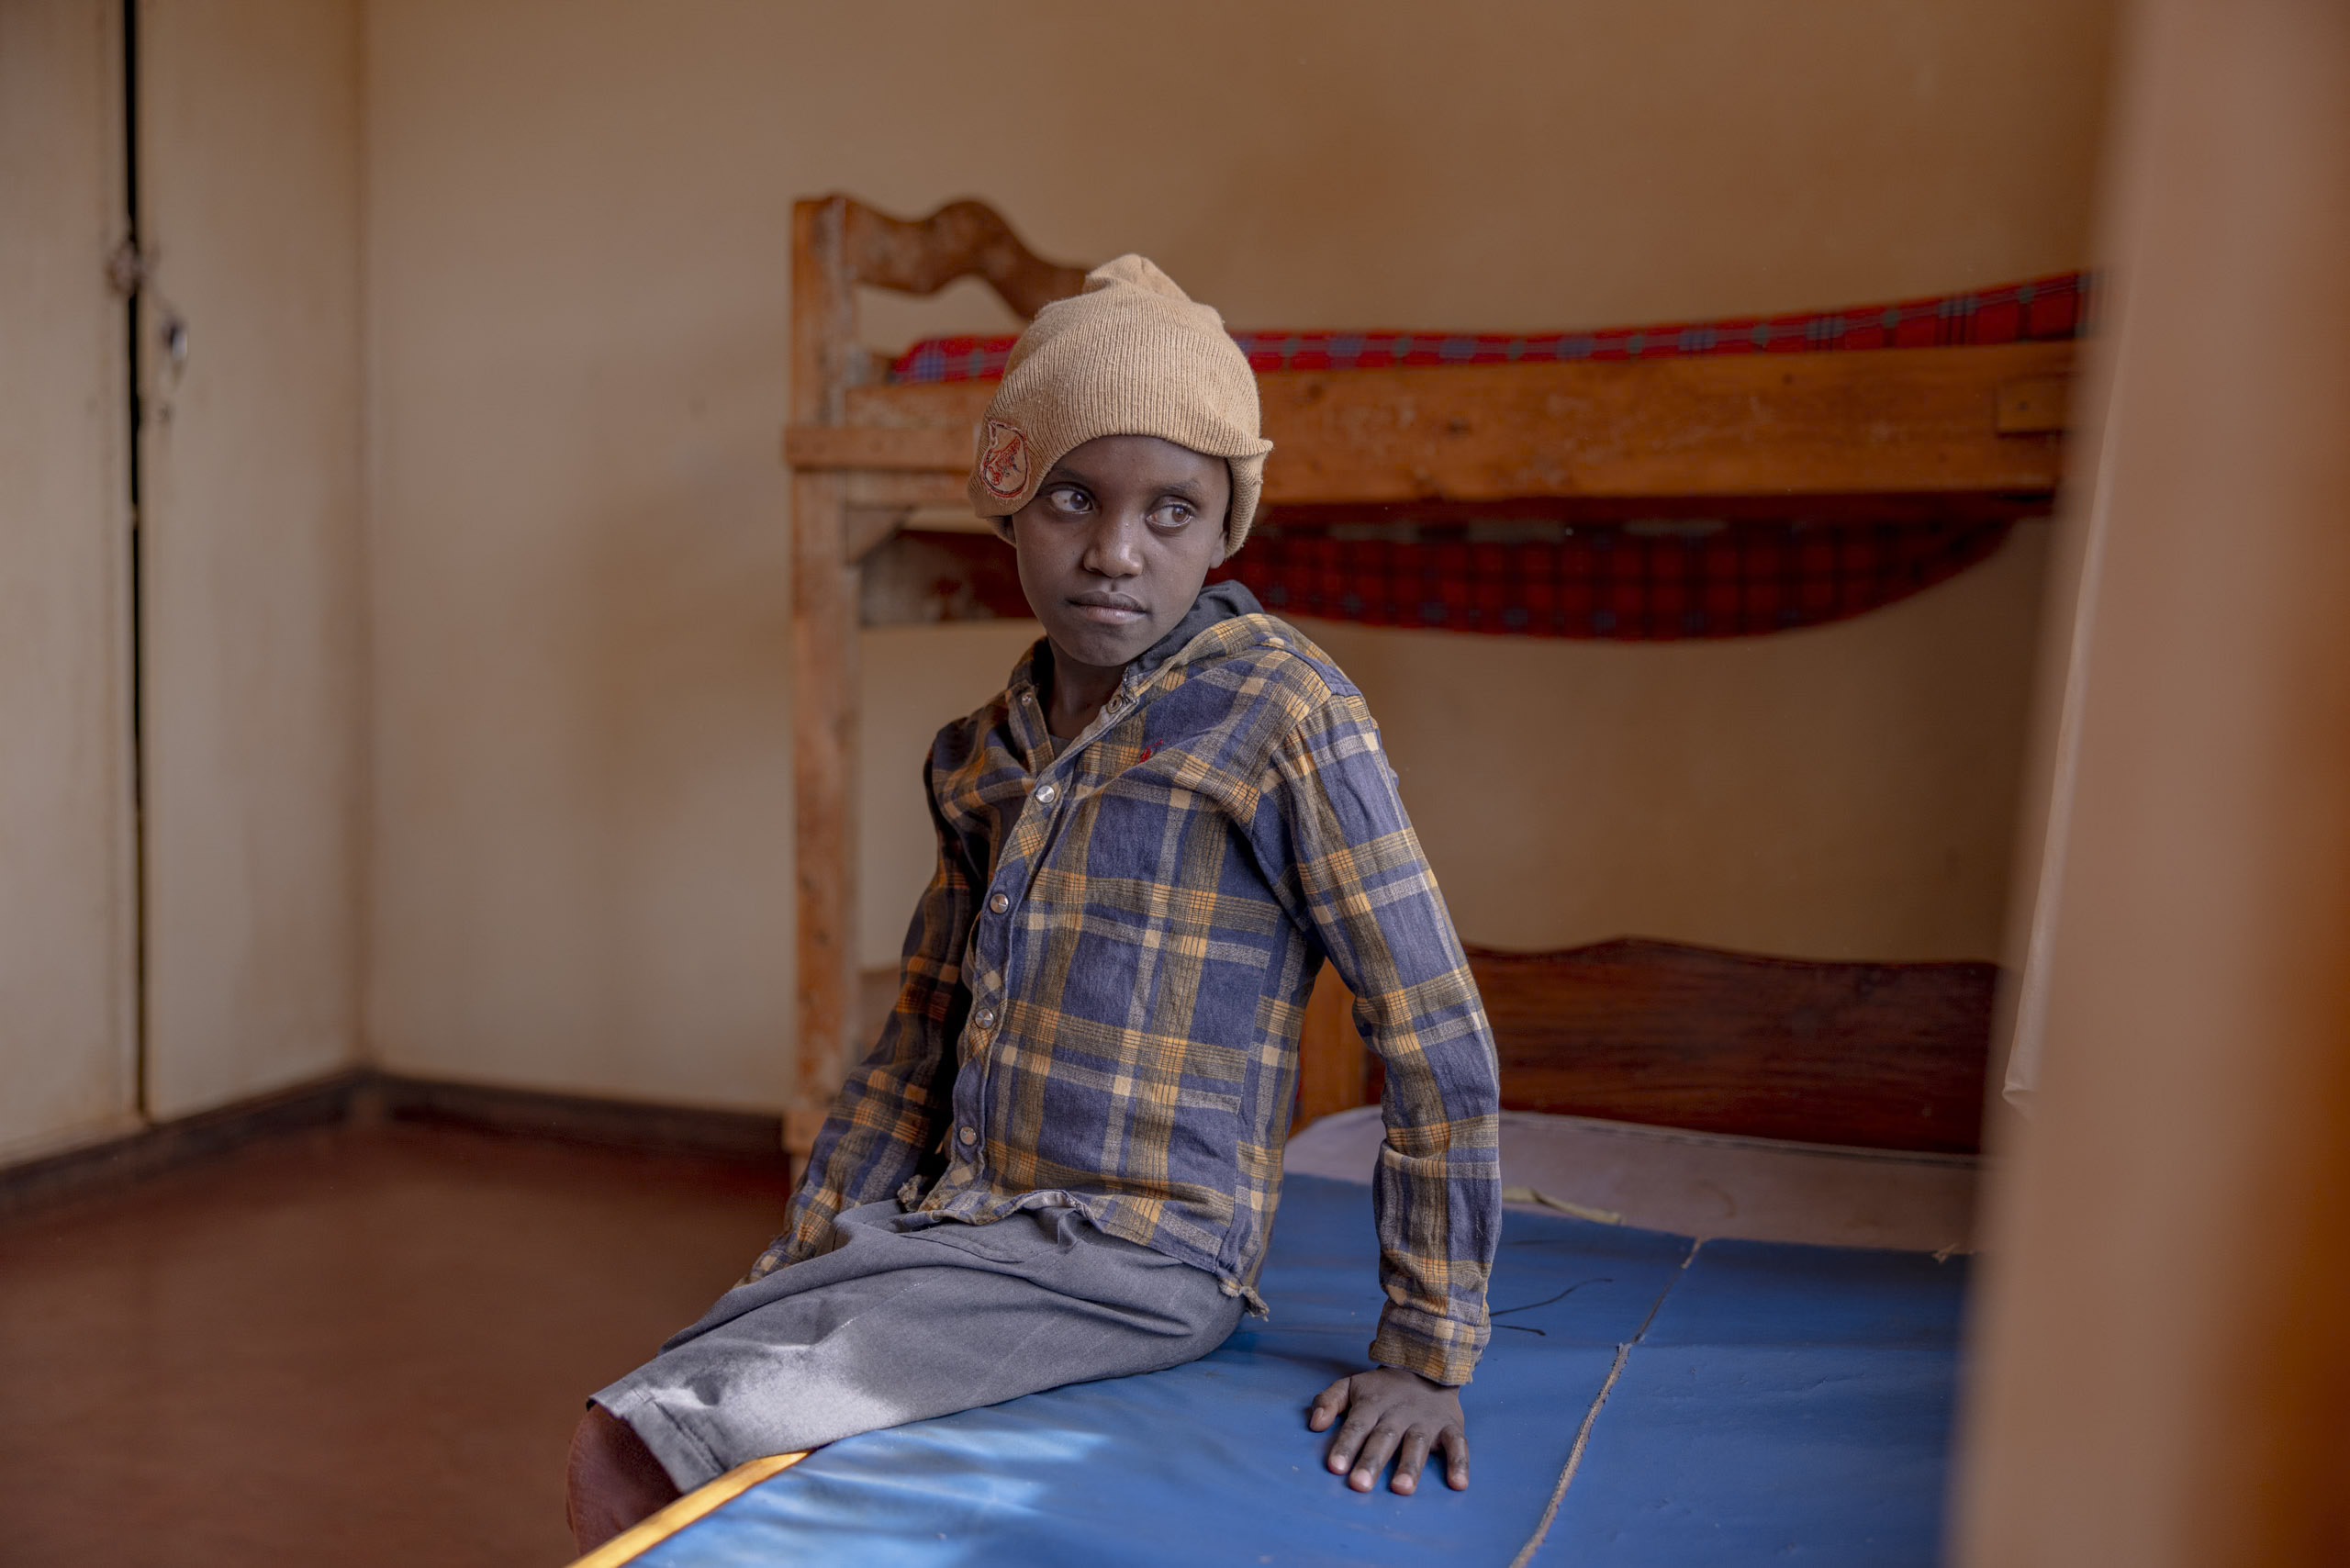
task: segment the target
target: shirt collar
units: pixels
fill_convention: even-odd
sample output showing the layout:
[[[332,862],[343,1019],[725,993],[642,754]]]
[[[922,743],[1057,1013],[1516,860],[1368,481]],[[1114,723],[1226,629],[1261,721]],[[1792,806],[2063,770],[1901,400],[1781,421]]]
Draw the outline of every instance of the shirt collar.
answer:
[[[1181,620],[1161,638],[1128,665],[1120,690],[1131,696],[1164,666],[1183,662],[1181,656],[1201,634],[1227,620],[1264,613],[1261,604],[1243,583],[1228,579],[1207,584]],[[1014,667],[1007,688],[1016,733],[1024,749],[1050,757],[1059,745],[1048,734],[1042,711],[1041,678],[1052,658],[1048,640],[1039,637]]]

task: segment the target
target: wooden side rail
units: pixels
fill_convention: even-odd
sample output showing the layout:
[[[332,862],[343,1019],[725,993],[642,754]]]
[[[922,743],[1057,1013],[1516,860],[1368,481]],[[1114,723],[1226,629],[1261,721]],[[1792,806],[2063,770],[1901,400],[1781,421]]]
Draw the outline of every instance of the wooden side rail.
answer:
[[[1472,949],[1471,960],[1496,1036],[1505,1108],[1571,1114],[1718,1133],[1908,1150],[1974,1153],[1979,1143],[1997,967],[1986,963],[1803,962],[1628,937],[1557,953],[1511,954]],[[1377,1074],[1348,1019],[1349,998],[1326,971],[1309,1009],[1302,1047],[1300,1122],[1377,1098]]]
[[[2025,343],[1833,353],[1264,374],[1259,377],[1266,427],[1280,460],[1267,465],[1266,504],[1475,502],[1539,498],[2053,494],[2061,473],[2062,387],[2076,355],[2072,342]],[[951,475],[957,487],[970,463],[974,429],[995,386],[984,382],[856,388],[847,395],[845,423],[788,431],[785,454],[797,469]]]

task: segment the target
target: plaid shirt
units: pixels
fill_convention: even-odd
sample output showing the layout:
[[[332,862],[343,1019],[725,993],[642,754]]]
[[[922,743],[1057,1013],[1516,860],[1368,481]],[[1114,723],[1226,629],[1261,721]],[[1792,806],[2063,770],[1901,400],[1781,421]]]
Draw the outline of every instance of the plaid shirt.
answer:
[[[1386,1065],[1385,1137],[1373,1182],[1386,1303],[1370,1356],[1451,1384],[1466,1382],[1489,1333],[1484,1292],[1499,1229],[1496,1063],[1492,1036],[1466,961],[1360,695],[1322,651],[1274,617],[1256,612],[1216,621],[1153,667],[1147,655],[1086,732],[1058,746],[1047,732],[1033,650],[992,704],[939,733],[927,769],[940,860],[907,936],[900,997],[875,1048],[849,1076],[817,1142],[782,1235],[753,1276],[829,1249],[836,1213],[894,1194],[913,1213],[982,1224],[1029,1207],[1073,1205],[1100,1228],[1207,1271],[1250,1303],[1275,1215],[1305,1001],[1325,955],[1356,996],[1355,1020]]]

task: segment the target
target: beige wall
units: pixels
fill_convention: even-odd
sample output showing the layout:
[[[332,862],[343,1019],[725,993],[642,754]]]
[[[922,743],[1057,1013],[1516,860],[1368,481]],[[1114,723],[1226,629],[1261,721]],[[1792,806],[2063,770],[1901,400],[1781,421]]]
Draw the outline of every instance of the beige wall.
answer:
[[[124,458],[128,400],[122,372],[125,310],[105,286],[104,259],[126,229],[121,171],[119,7],[105,0],[10,0],[0,7],[0,1161],[130,1126],[136,1103],[129,693],[129,521]]]
[[[147,830],[149,1101],[156,1114],[172,1116],[331,1070],[358,1059],[359,864],[365,706],[360,561],[361,465],[359,7],[355,0],[150,0],[141,6],[141,227],[157,267],[146,301],[147,342],[155,343],[167,308],[186,320],[188,354],[179,374],[151,353],[145,441],[144,711]]]
[[[1382,720],[1409,808],[1466,940],[1508,948],[1554,948],[1629,933],[1814,958],[1985,958],[1997,957],[2034,648],[2046,524],[2028,522],[1986,564],[1922,594],[1852,621],[1729,644],[1561,643],[1308,624],[1354,678]]]
[[[999,203],[1044,251],[1079,261],[1144,249],[1239,324],[1539,327],[1829,305],[1960,287],[2080,264],[2109,21],[2105,0],[1834,0],[1799,12],[1728,3],[1196,6],[622,4],[618,0],[411,0],[369,7],[366,57],[375,715],[369,1034],[397,1069],[687,1101],[772,1105],[782,1097],[790,1020],[786,495],[775,445],[784,416],[789,200],[835,187],[906,213],[968,193]],[[1412,801],[1472,938],[1536,945],[1629,930],[1802,952],[1994,956],[2036,563],[2030,533],[1995,565],[1847,627],[1733,644],[1651,650],[1330,631],[1397,739]],[[1022,633],[1006,626],[868,637],[867,952],[891,953],[927,837],[912,779],[922,736],[998,679]],[[1002,308],[968,284],[926,306],[879,301],[869,338],[999,325]]]

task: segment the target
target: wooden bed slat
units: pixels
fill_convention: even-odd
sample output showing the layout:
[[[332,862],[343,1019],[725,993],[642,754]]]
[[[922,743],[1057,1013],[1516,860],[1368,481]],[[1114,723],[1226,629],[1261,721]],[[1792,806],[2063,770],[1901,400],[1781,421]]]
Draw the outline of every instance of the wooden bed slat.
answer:
[[[789,465],[801,470],[890,470],[968,474],[975,458],[972,423],[950,427],[881,428],[856,426],[796,426],[786,432],[785,455]]]
[[[1832,494],[2053,490],[2058,472],[2058,438],[2049,433],[2002,435],[1998,428],[1998,386],[2020,378],[2060,375],[2072,360],[2070,343],[2021,343],[1978,347],[1322,373],[1283,373],[1260,376],[1267,430],[1280,456],[1267,466],[1266,501],[1499,500],[1529,496]]]
[[[1544,497],[2053,493],[2060,475],[2063,388],[2076,349],[2066,342],[1830,354],[1717,356],[1645,361],[1273,373],[1259,376],[1266,428],[1278,457],[1267,469],[1266,504],[1393,503],[1418,499],[1472,502]],[[968,473],[975,425],[994,388],[992,383],[850,388],[844,426],[795,428],[787,433],[786,456],[798,468]]]

